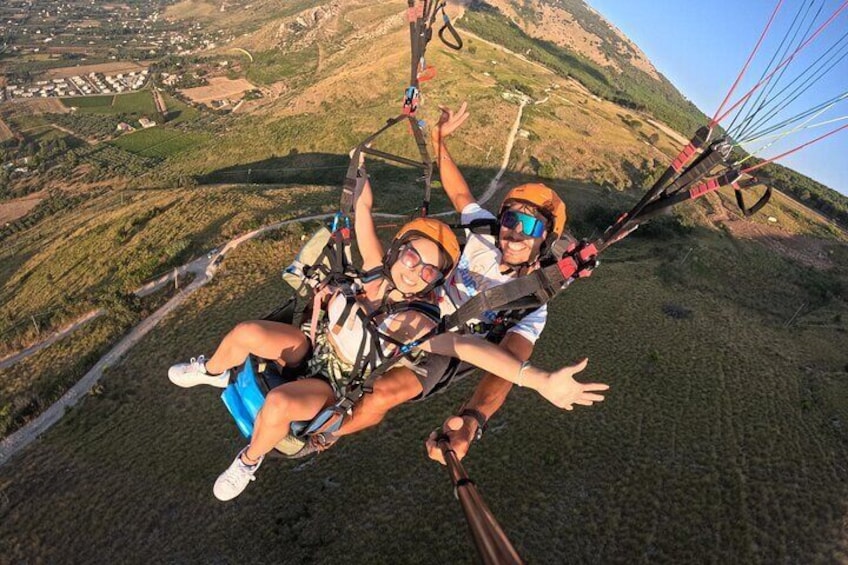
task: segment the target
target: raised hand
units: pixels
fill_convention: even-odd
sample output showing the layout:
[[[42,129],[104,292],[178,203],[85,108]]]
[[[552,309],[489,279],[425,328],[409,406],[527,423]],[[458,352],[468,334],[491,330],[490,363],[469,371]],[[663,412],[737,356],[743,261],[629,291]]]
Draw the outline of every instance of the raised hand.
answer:
[[[366,155],[364,151],[359,152],[357,167],[360,168],[364,168],[365,158]],[[356,147],[349,152],[351,160],[356,152]],[[368,148],[371,146],[370,142],[363,147]]]
[[[537,391],[546,399],[557,407],[567,410],[573,410],[573,404],[589,406],[596,402],[602,402],[605,398],[599,392],[609,390],[609,385],[598,383],[580,383],[574,379],[574,375],[582,371],[587,366],[588,357],[574,365],[564,367],[550,374],[544,384],[538,387]]]
[[[461,126],[470,115],[467,111],[467,103],[463,102],[459,109],[455,112],[444,106],[439,106],[441,113],[439,120],[431,133],[434,143],[438,143],[443,139],[449,136]]]
[[[367,175],[356,180],[358,180],[354,196],[354,200],[356,208],[365,212],[370,212],[373,208],[373,194]],[[364,172],[365,155],[364,151],[359,153],[358,168]],[[350,157],[353,158],[355,153],[355,148],[350,153]],[[364,147],[371,147],[369,144]]]

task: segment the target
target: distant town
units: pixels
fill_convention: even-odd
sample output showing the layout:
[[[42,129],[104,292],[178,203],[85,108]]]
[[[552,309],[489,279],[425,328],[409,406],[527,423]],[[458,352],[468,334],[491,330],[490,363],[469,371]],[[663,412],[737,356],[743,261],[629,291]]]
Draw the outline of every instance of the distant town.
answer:
[[[26,82],[28,71],[36,72],[71,65],[113,61],[153,59],[168,55],[182,55],[213,47],[224,39],[222,31],[208,31],[198,22],[176,22],[165,19],[162,14],[168,3],[157,0],[137,0],[125,3],[94,2],[89,0],[4,0],[0,4],[0,54],[14,55],[14,62],[7,59],[8,68],[2,69],[7,78],[18,76]],[[77,89],[69,83],[67,91],[73,92]],[[89,77],[78,77],[85,82],[89,82]]]
[[[138,71],[132,71],[110,75],[94,72],[83,75],[76,75],[69,77],[35,81],[29,85],[16,84],[12,83],[7,85],[5,89],[0,89],[0,103],[7,99],[45,97],[63,97],[82,96],[102,94],[116,94],[138,90],[145,86],[148,76],[148,69]]]

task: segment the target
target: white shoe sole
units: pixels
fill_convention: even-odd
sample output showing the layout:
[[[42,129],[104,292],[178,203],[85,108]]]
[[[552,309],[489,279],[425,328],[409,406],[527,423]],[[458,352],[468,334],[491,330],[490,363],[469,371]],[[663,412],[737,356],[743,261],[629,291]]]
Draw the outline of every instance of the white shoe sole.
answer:
[[[214,376],[202,375],[198,374],[189,376],[182,373],[169,371],[168,378],[175,385],[184,388],[188,388],[200,385],[206,385],[223,389],[227,387],[229,383],[229,370],[220,375]]]

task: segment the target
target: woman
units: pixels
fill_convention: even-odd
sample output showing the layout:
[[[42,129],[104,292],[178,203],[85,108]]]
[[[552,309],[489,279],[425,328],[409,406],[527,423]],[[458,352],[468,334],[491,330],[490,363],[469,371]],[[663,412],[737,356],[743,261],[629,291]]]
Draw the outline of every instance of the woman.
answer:
[[[203,384],[225,387],[229,380],[229,371],[243,362],[248,354],[275,360],[282,366],[302,376],[270,391],[256,419],[250,444],[241,450],[229,468],[217,478],[213,491],[218,500],[229,500],[238,496],[255,477],[255,473],[268,452],[289,433],[292,422],[312,419],[324,408],[333,404],[345,386],[357,357],[378,347],[384,356],[391,356],[397,342],[407,343],[424,335],[434,326],[434,321],[418,310],[407,310],[391,319],[379,320],[379,333],[391,336],[393,340],[372,340],[359,313],[369,314],[388,303],[401,303],[411,300],[432,300],[432,290],[445,279],[456,265],[460,252],[458,241],[448,226],[434,219],[420,218],[408,223],[399,232],[385,255],[371,216],[372,196],[370,184],[365,180],[355,206],[355,233],[365,273],[381,271],[381,275],[363,284],[351,310],[345,296],[330,286],[320,289],[315,300],[326,320],[307,330],[313,340],[300,328],[271,321],[242,322],[227,335],[209,360],[200,358],[170,367],[169,377],[175,384],[185,387]],[[417,350],[455,357],[512,382],[532,388],[559,407],[566,406],[570,378],[557,378],[575,372],[570,367],[551,374],[518,361],[507,352],[478,338],[445,332],[426,341]]]

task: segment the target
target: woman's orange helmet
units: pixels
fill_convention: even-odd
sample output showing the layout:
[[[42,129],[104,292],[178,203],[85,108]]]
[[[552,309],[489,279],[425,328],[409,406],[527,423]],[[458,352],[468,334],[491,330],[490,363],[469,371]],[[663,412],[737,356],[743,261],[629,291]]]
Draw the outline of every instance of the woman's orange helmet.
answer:
[[[449,263],[442,271],[445,279],[457,265],[461,252],[460,245],[456,236],[448,225],[435,218],[419,217],[403,225],[394,237],[391,248],[396,249],[403,243],[415,237],[421,237],[431,240],[439,246]]]

